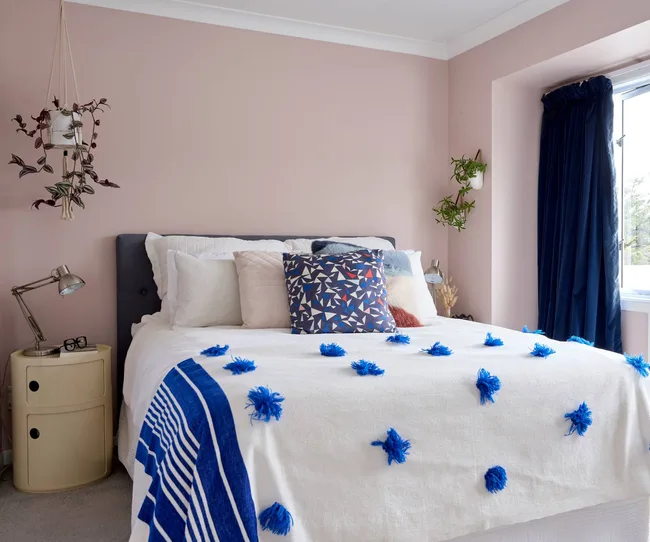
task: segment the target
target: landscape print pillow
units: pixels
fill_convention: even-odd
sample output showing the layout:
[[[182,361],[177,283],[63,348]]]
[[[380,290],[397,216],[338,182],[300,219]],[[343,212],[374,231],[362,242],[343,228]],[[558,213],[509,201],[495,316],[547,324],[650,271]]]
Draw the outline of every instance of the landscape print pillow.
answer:
[[[364,249],[343,254],[321,255],[312,254],[302,255],[284,253],[283,260],[289,304],[292,334],[395,332],[396,328],[395,322],[388,306],[382,251]]]

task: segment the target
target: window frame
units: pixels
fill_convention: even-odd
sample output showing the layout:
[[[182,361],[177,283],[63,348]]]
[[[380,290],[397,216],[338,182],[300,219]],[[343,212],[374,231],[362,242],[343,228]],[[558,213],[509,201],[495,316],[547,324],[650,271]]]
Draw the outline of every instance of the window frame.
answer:
[[[623,309],[650,313],[650,283],[647,289],[624,288],[624,264],[623,260],[624,246],[624,208],[623,195],[625,186],[624,178],[625,121],[625,101],[650,92],[650,66],[640,73],[636,72],[634,78],[630,80],[617,82],[614,84],[613,93],[615,97],[621,100],[621,133],[621,138],[615,139],[616,129],[614,129],[614,145],[620,147],[620,157],[615,165],[616,175],[617,195],[619,199],[617,203],[618,217],[619,279],[620,296],[623,302]]]

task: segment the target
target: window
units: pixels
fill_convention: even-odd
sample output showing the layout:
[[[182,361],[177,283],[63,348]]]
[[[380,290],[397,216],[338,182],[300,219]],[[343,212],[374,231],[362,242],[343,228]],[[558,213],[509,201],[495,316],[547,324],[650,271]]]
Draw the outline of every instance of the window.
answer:
[[[633,294],[650,295],[650,78],[635,84],[622,85],[615,89],[614,102],[614,148],[616,169],[619,212],[620,281],[622,290]]]

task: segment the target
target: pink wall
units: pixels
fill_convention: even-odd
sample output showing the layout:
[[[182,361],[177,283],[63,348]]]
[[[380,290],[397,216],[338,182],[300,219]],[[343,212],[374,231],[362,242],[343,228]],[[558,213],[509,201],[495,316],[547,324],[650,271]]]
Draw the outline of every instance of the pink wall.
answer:
[[[649,314],[638,312],[624,311],[622,314],[623,336],[623,342],[625,350],[635,355],[643,354],[646,360],[650,354],[648,347]]]
[[[542,92],[539,88],[500,80],[494,82],[492,88],[492,110],[493,116],[491,169],[493,182],[491,187],[492,239],[491,322],[497,325],[517,329],[524,325],[537,326],[537,183],[542,106],[540,98]]]
[[[114,236],[120,233],[145,231],[250,234],[385,234],[397,237],[400,248],[423,248],[426,261],[435,256],[447,260],[447,232],[436,224],[430,207],[445,194],[448,158],[447,63],[418,57],[264,34],[67,3],[68,22],[82,98],[107,97],[114,109],[102,121],[96,162],[99,173],[122,186],[120,190],[97,188],[97,195],[87,198],[87,210],[70,223],[59,221],[57,210],[30,210],[31,201],[44,195],[43,185],[52,180],[34,176],[18,180],[15,166],[6,165],[10,152],[32,156],[29,141],[18,136],[8,121],[15,113],[30,114],[43,108],[55,29],[57,3],[50,0],[4,0],[0,22],[0,71],[3,75],[0,120],[0,147],[6,159],[0,160],[0,240],[3,261],[0,267],[0,370],[10,351],[30,343],[30,332],[9,292],[11,286],[46,276],[52,267],[64,263],[87,281],[87,287],[64,299],[51,286],[26,297],[51,342],[85,333],[91,341],[115,344]]]
[[[650,19],[650,3],[646,0],[622,0],[618,2],[607,0],[571,0],[571,1],[449,61],[449,142],[451,155],[471,154],[480,147],[488,164],[492,164],[495,126],[492,115],[494,82],[504,77]],[[488,168],[484,187],[477,195],[477,211],[470,216],[467,231],[460,233],[451,233],[449,239],[449,269],[460,288],[459,310],[472,313],[482,321],[501,320],[499,305],[493,298],[494,275],[510,262],[496,261],[493,248],[503,229],[499,222],[493,220],[493,210],[502,203],[493,201],[499,193],[496,187],[502,180],[494,175],[499,171]]]

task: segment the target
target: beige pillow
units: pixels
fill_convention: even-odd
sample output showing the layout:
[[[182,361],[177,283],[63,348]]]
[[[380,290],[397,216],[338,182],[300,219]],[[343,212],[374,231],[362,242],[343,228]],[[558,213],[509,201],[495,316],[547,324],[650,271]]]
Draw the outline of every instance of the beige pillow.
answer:
[[[234,252],[235,264],[238,276],[242,319],[244,327],[251,328],[290,328],[290,320],[288,298],[283,263],[283,254],[278,252],[250,251]]]

